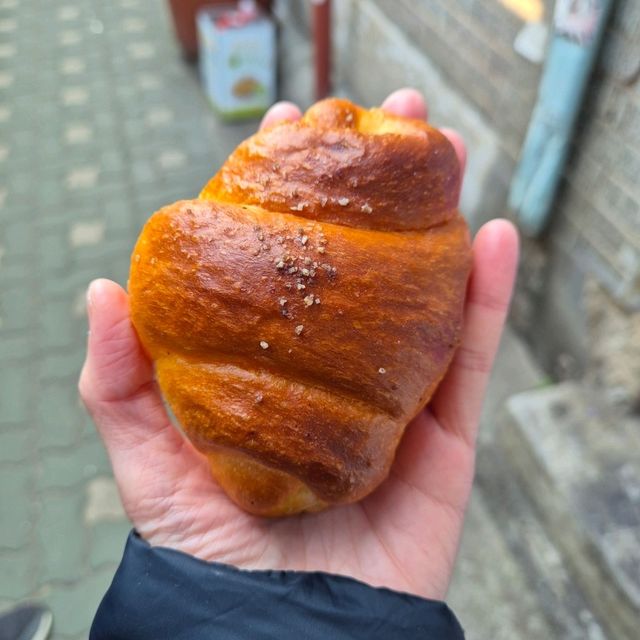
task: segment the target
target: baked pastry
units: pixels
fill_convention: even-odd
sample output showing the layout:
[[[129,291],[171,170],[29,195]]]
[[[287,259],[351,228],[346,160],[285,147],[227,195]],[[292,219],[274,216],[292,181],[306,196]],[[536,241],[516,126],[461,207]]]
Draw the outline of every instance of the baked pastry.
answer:
[[[161,390],[191,442],[209,459],[214,477],[236,503],[249,512],[269,516],[286,515],[359,500],[376,488],[386,477],[405,426],[429,400],[450,363],[460,337],[465,290],[470,266],[469,230],[456,208],[461,176],[454,149],[443,134],[424,123],[387,114],[380,109],[364,110],[344,100],[330,99],[315,104],[299,122],[283,122],[262,130],[239,146],[196,199],[178,202],[156,212],[145,225],[133,252],[129,285],[132,320],[144,347],[154,361]]]

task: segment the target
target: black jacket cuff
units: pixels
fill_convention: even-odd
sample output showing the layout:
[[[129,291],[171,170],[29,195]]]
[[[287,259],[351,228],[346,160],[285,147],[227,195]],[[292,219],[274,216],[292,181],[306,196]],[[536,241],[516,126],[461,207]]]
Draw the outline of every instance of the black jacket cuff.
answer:
[[[246,571],[222,564],[206,562],[172,549],[151,546],[132,531],[128,538],[123,558],[110,587],[100,605],[91,629],[90,640],[160,640],[164,639],[181,640],[299,639],[379,639],[462,640],[464,636],[461,626],[445,603],[369,586],[354,579],[315,572],[273,571]]]

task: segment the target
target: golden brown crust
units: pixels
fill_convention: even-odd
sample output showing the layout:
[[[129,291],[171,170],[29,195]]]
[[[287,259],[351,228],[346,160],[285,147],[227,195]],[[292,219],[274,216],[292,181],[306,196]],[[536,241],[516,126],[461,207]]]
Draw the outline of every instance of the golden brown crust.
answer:
[[[387,474],[404,427],[429,398],[446,370],[460,337],[464,294],[470,259],[468,231],[454,205],[460,183],[455,154],[443,135],[421,123],[392,117],[335,100],[317,104],[298,125],[279,124],[242,144],[196,200],[178,202],[157,212],[145,226],[132,256],[130,283],[132,319],[144,346],[156,363],[160,386],[188,436],[209,457],[216,476],[229,495],[247,510],[265,515],[281,515],[359,499],[375,488]],[[354,157],[326,146],[329,139],[363,152]],[[382,179],[387,170],[401,185]],[[289,194],[292,183],[299,198]],[[268,167],[277,158],[278,170]]]
[[[283,123],[259,132],[240,145],[200,194],[201,198],[218,202],[235,202],[260,206],[271,211],[295,213],[301,217],[367,229],[398,230],[419,230],[439,224],[454,216],[460,184],[460,171],[454,150],[444,135],[424,122],[389,115],[378,109],[367,111],[341,100],[326,100],[313,106],[300,121]]]

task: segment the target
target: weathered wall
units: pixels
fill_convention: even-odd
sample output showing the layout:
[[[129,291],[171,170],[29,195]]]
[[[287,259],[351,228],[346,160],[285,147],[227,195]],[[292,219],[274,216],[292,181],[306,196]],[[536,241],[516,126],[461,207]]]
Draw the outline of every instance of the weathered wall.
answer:
[[[640,395],[639,385],[618,371],[635,371],[629,359],[640,302],[640,1],[618,0],[579,121],[570,161],[554,208],[552,224],[542,240],[524,242],[522,269],[514,311],[514,322],[524,332],[549,371],[562,378],[588,372],[624,396]],[[461,205],[474,227],[493,216],[505,214],[508,188],[535,101],[541,66],[523,59],[513,49],[514,39],[525,23],[499,1],[478,0],[334,0],[334,78],[337,86],[345,86],[364,104],[377,104],[391,89],[413,84],[427,95],[434,123],[456,127],[463,133],[469,148],[469,165]],[[596,346],[613,317],[621,335],[606,348]],[[295,3],[300,22],[308,24],[308,3]],[[554,1],[545,0],[545,21],[550,22]],[[594,299],[602,313],[593,315]]]
[[[580,117],[573,143],[573,149],[555,205],[554,217],[543,241],[526,244],[524,268],[534,272],[533,279],[521,278],[519,301],[528,300],[529,314],[520,314],[519,322],[545,363],[558,376],[571,376],[584,370],[614,396],[637,406],[640,399],[640,383],[637,339],[640,322],[640,71],[640,3],[636,0],[620,0],[615,6]]]
[[[517,155],[535,98],[540,68],[514,53],[512,44],[523,22],[496,1],[473,0],[374,0],[376,5],[393,21],[400,26],[417,45],[444,73],[453,86],[478,109],[500,136],[501,143],[515,160]]]

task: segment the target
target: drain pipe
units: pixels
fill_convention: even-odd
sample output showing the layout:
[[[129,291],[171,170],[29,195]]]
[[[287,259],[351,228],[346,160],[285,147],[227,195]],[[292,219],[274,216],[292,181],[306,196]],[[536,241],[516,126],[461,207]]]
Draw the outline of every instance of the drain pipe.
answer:
[[[315,53],[315,90],[316,100],[324,99],[328,94],[330,89],[330,57],[331,49],[330,26],[330,10],[331,4],[330,0],[313,0],[313,33]]]
[[[538,236],[545,228],[569,152],[574,127],[579,114],[584,95],[613,0],[557,0],[554,13],[554,29],[539,87],[538,96],[522,150],[520,159],[512,180],[509,195],[509,207],[516,215],[520,228],[525,235],[532,237]]]

